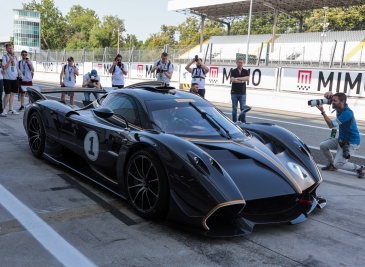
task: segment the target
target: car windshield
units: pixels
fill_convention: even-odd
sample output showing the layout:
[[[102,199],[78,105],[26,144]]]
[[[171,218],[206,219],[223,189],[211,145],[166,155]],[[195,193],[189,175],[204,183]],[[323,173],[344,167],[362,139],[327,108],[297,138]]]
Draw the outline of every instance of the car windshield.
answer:
[[[246,137],[246,132],[234,124],[224,116],[211,104],[205,100],[183,99],[173,99],[169,100],[155,100],[145,101],[153,124],[167,133],[186,136],[201,136],[212,137],[223,136],[227,138],[242,138]]]

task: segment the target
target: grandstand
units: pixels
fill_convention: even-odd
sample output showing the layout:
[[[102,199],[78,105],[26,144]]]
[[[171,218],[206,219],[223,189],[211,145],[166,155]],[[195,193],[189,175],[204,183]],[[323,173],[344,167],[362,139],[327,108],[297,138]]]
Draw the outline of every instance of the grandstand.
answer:
[[[269,53],[269,65],[278,65],[282,66],[289,65],[316,66],[328,66],[333,53],[334,67],[340,64],[343,54],[343,67],[353,67],[365,65],[365,51],[363,51],[365,44],[365,31],[347,31],[345,32],[327,32],[324,34],[320,32],[305,33],[279,34],[275,35],[275,42],[274,51]],[[208,50],[207,59],[212,58],[212,63],[219,64],[230,63],[236,60],[236,53],[245,53],[247,46],[247,35],[240,35],[236,36],[213,36],[204,42],[203,49],[204,56]],[[272,43],[272,34],[262,34],[260,35],[250,35],[249,55],[259,56],[261,46],[263,43],[263,50],[261,56],[261,61],[264,61],[266,57],[266,48],[269,43]],[[192,58],[199,53],[200,46],[196,46],[178,57],[182,62]],[[208,46],[212,45],[212,51],[211,55]],[[343,49],[345,44],[345,51]],[[250,62],[253,64],[257,62]]]

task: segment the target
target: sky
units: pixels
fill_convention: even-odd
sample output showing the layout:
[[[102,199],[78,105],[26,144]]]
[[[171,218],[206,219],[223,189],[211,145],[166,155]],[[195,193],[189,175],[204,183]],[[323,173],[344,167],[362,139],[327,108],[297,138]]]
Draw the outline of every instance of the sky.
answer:
[[[124,34],[134,34],[140,40],[145,41],[152,33],[159,33],[161,24],[178,26],[181,22],[185,21],[187,16],[176,12],[167,11],[168,4],[168,0],[109,0],[105,1],[101,0],[96,1],[84,0],[54,0],[55,6],[59,8],[63,16],[66,16],[72,5],[80,5],[84,8],[89,8],[95,11],[101,20],[103,16],[110,15],[118,15],[118,17],[124,20],[126,31]],[[22,3],[30,3],[32,0],[13,0],[9,1],[1,0],[0,5],[1,14],[0,21],[0,37],[13,36],[13,9],[22,9]],[[37,4],[41,2],[41,0],[36,0]]]

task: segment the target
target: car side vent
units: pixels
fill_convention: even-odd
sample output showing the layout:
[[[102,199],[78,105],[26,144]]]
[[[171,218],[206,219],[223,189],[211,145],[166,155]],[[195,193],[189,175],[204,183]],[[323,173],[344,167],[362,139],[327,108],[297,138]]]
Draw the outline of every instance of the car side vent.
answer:
[[[210,162],[213,168],[215,169],[223,175],[223,172],[219,165],[214,159],[210,158]]]
[[[252,158],[244,154],[236,152],[237,151],[230,150],[229,151],[239,159],[250,159]]]
[[[204,149],[209,150],[226,150],[226,149],[221,147],[208,145],[204,144],[199,144],[198,146]]]

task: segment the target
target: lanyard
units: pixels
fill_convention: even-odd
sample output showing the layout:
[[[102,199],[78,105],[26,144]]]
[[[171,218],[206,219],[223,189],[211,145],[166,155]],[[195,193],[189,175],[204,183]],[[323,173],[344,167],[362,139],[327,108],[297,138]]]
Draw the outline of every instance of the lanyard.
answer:
[[[69,77],[71,77],[72,69],[74,68],[70,68],[69,64],[67,67],[69,72]]]
[[[23,70],[25,73],[25,66],[28,64],[23,60],[22,60]]]

